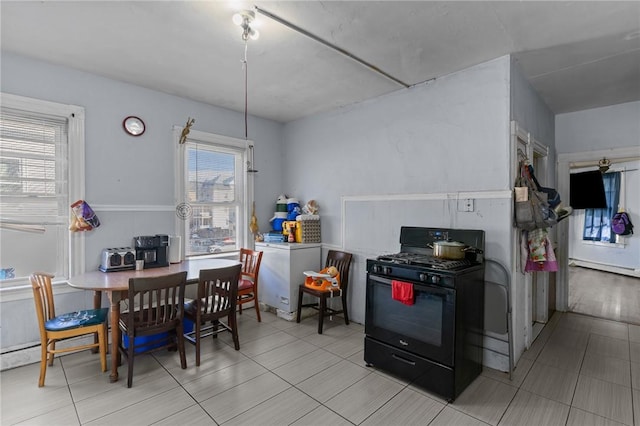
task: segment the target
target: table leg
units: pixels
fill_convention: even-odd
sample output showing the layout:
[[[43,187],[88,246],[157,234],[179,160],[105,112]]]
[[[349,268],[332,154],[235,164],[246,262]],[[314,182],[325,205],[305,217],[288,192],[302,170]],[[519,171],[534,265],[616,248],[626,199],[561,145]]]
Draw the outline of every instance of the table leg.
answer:
[[[94,293],[94,298],[93,302],[94,306],[94,309],[100,309],[101,307],[101,300],[102,292],[98,290],[97,289]],[[98,344],[98,338],[97,334],[94,334],[94,343]],[[98,352],[98,348],[93,348],[91,353],[96,353]]]
[[[110,302],[111,339],[111,362],[112,370],[110,376],[110,382],[116,382],[118,379],[118,367],[120,363],[120,354],[118,349],[118,345],[120,338],[119,322],[121,293],[118,291],[112,291],[108,293]]]

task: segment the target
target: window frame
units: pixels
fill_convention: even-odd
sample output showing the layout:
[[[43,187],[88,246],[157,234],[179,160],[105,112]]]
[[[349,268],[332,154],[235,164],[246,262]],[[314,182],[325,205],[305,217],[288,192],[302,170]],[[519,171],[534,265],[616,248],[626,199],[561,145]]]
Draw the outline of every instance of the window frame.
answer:
[[[184,203],[188,203],[187,196],[188,175],[187,160],[187,150],[191,143],[196,143],[209,147],[218,147],[227,152],[231,151],[240,155],[240,162],[242,166],[236,173],[237,187],[236,193],[243,198],[240,202],[239,215],[236,222],[236,250],[239,251],[240,247],[253,247],[248,228],[248,223],[250,215],[250,207],[253,203],[254,185],[253,174],[248,172],[248,163],[249,147],[253,147],[253,141],[235,138],[202,131],[190,130],[185,143],[180,143],[183,127],[174,125],[173,139],[176,148],[174,202],[176,208]],[[176,211],[175,222],[175,229],[182,239],[183,243],[182,257],[186,259],[186,249],[189,239],[189,220],[181,219]],[[204,254],[190,257],[213,256],[226,256],[237,251],[230,251],[217,254]]]
[[[25,111],[25,114],[45,114],[62,118],[67,120],[67,178],[67,195],[70,204],[76,200],[84,199],[85,188],[85,111],[83,107],[31,98],[23,96],[5,93],[0,93],[0,102],[3,107]],[[85,237],[83,232],[73,233],[68,230],[68,221],[69,215],[67,215],[67,223],[58,225],[65,228],[61,234],[65,237],[64,248],[64,253],[58,255],[56,262],[60,271],[64,271],[63,274],[55,277],[55,283],[65,282],[69,276],[85,272]],[[4,292],[23,289],[31,287],[27,276],[0,282],[0,291]]]
[[[617,193],[612,195],[612,200],[617,201],[615,206],[607,206],[606,208],[594,209],[585,209],[582,216],[583,220],[582,227],[582,241],[583,243],[614,247],[620,242],[620,236],[614,233],[611,229],[611,220],[614,214],[619,210],[620,200],[623,195],[624,187],[624,173],[617,170],[613,170],[609,173],[603,175],[603,179],[607,176],[612,180],[616,180],[615,174],[619,175],[619,179]],[[609,227],[609,240],[602,240],[602,231],[605,227]],[[587,233],[588,228],[592,230],[597,227],[597,237],[591,238]],[[610,190],[612,183],[604,182],[606,192],[614,192]],[[593,224],[597,216],[600,218],[601,224],[597,225]],[[608,217],[608,223],[602,224],[609,211],[610,211],[610,217]],[[607,193],[607,202],[609,202],[610,194]],[[588,225],[589,219],[591,223]]]

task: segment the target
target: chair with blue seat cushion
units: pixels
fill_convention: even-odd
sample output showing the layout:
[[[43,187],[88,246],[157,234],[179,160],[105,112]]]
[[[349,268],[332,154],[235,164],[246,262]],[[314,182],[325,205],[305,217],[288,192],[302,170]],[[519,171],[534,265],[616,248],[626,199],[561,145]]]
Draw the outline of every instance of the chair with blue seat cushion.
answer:
[[[39,382],[39,387],[44,387],[47,365],[53,365],[54,355],[58,353],[64,353],[97,348],[99,349],[101,366],[103,373],[107,368],[106,356],[107,348],[107,326],[108,308],[82,310],[56,316],[52,286],[53,275],[39,272],[31,275],[30,280],[32,286],[41,339],[41,360]],[[93,343],[70,346],[56,349],[56,343],[63,340],[88,335],[98,336]]]
[[[216,337],[219,332],[231,331],[235,349],[239,351],[239,342],[236,315],[236,307],[238,292],[238,286],[241,270],[241,264],[230,266],[231,267],[202,270],[200,272],[196,299],[185,304],[185,318],[193,322],[194,329],[184,335],[185,339],[196,346],[196,366],[200,366],[200,355],[201,339],[210,336]],[[226,323],[220,320],[226,318]]]

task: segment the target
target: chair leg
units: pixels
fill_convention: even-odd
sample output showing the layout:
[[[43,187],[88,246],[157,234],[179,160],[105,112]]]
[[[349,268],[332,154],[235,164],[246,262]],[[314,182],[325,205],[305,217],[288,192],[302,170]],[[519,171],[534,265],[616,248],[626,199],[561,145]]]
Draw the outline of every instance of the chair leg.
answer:
[[[261,322],[261,319],[259,305],[258,301],[257,296],[255,296],[254,301],[254,306],[256,310],[256,314],[257,316],[258,322]]]
[[[127,350],[127,358],[128,370],[127,383],[127,387],[130,388],[132,387],[133,370],[134,360],[134,339],[130,337],[126,337],[129,339],[129,346]]]
[[[344,314],[345,324],[348,325],[349,325],[349,321],[348,310],[347,306],[346,293],[343,292],[343,294],[341,298],[342,300],[343,316]]]
[[[186,355],[184,337],[184,331],[181,323],[176,331],[176,337],[178,349],[180,355],[181,369],[187,369]]]
[[[299,287],[298,294],[297,313],[296,318],[296,322],[299,323],[300,323],[301,319],[301,314],[303,295],[303,290],[300,288]]]
[[[52,366],[54,361],[54,355],[56,355],[52,352],[49,352],[47,358],[49,367],[50,366]],[[51,351],[54,351],[56,342],[54,339],[50,344],[51,346]]]
[[[200,342],[201,326],[200,321],[197,317],[196,320],[194,324],[195,330],[195,341],[196,361],[196,366],[200,366]]]
[[[239,350],[240,349],[238,332],[238,328],[237,319],[235,315],[235,312],[233,312],[229,314],[228,319],[228,323],[231,329],[232,336],[235,350]]]
[[[104,326],[99,328],[97,335],[98,339],[100,358],[101,366],[102,373],[107,371],[107,362],[106,358],[107,350],[107,327],[105,322]]]
[[[318,334],[322,334],[323,328],[323,323],[324,317],[326,310],[326,305],[327,299],[323,294],[319,299],[319,317],[318,330]]]
[[[239,305],[239,314],[242,315],[242,303],[237,304]]]
[[[45,382],[46,371],[47,367],[48,359],[47,345],[44,343],[40,346],[42,346],[41,352],[41,356],[40,373],[38,385],[39,387],[43,387]]]

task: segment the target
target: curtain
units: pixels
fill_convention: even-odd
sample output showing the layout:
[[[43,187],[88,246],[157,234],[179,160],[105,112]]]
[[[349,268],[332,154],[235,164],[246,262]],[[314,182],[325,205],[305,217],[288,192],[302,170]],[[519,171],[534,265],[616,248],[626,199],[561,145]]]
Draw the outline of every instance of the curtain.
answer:
[[[621,172],[610,172],[602,175],[607,204],[607,208],[595,209],[585,209],[585,220],[583,234],[583,240],[608,242],[615,243],[615,237],[611,231],[611,220],[616,211],[617,213],[620,194],[620,190]]]

